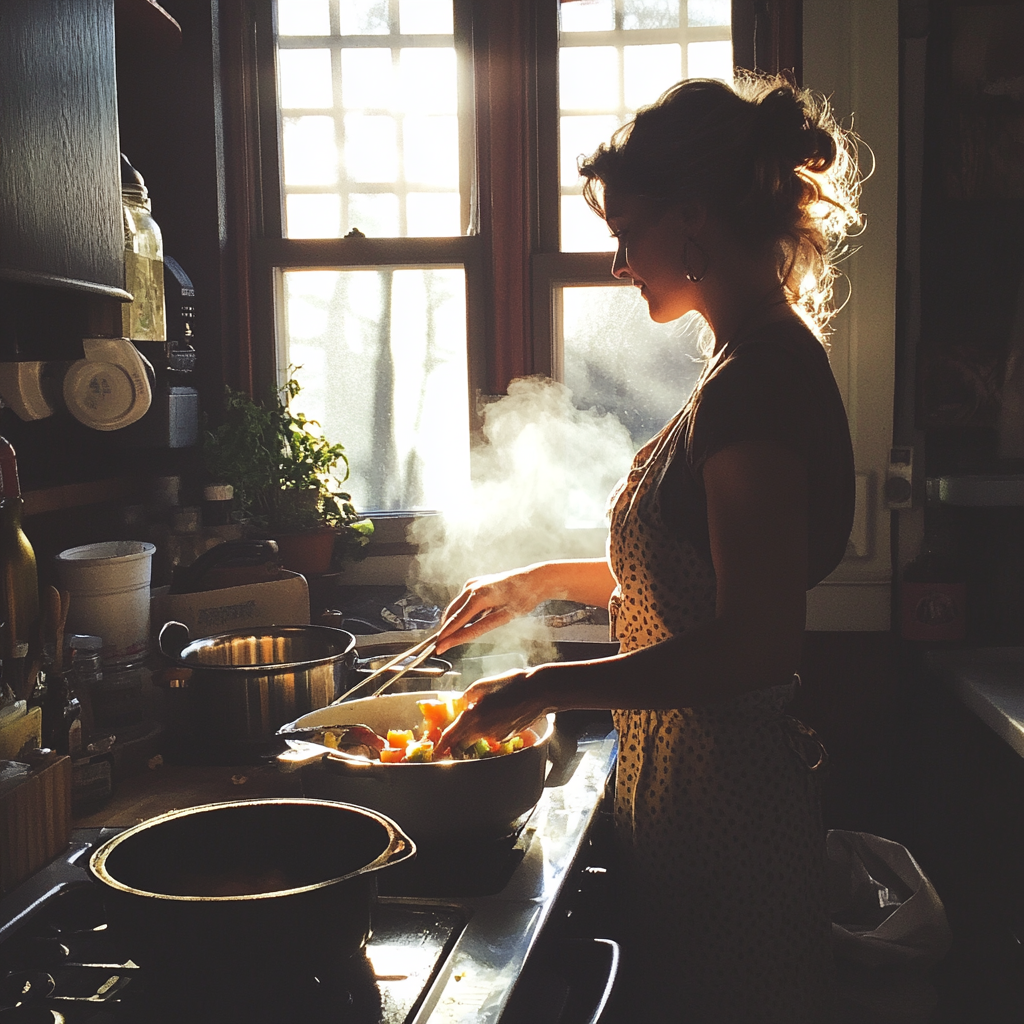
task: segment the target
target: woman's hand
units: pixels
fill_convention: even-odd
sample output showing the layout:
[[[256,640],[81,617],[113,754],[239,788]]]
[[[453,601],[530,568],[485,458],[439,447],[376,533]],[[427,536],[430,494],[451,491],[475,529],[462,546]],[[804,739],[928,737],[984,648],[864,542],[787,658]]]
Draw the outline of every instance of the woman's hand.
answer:
[[[516,669],[498,675],[477,680],[463,694],[467,707],[442,734],[435,748],[435,758],[447,756],[453,752],[457,755],[481,737],[504,740],[526,728],[546,711],[531,682],[530,670]]]
[[[450,648],[472,641],[485,633],[533,610],[545,598],[535,587],[532,566],[473,578],[467,581],[462,591],[446,608],[436,648],[438,656]]]

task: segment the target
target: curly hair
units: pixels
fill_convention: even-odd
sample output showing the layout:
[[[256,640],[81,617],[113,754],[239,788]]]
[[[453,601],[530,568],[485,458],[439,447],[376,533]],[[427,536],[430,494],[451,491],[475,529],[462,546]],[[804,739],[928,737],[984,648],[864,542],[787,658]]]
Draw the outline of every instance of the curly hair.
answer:
[[[864,222],[858,210],[860,187],[856,137],[837,123],[825,98],[796,86],[784,77],[738,71],[734,85],[715,80],[689,79],[671,87],[654,103],[643,108],[592,155],[579,161],[585,199],[594,211],[604,217],[604,196],[608,189],[657,202],[700,203],[751,247],[773,251],[778,259],[779,276],[789,300],[804,311],[822,334],[835,311],[832,302],[837,260],[846,252],[845,239]]]

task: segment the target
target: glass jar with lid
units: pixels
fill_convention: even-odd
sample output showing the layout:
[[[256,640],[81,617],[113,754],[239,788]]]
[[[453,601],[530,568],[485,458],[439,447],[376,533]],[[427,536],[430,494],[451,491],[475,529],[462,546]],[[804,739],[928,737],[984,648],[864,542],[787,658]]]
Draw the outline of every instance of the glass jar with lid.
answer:
[[[166,326],[164,292],[163,240],[161,230],[152,215],[151,201],[142,177],[122,153],[121,160],[122,198],[125,244],[125,289],[133,294],[133,302],[122,305],[122,335],[132,340],[161,341],[166,340]]]

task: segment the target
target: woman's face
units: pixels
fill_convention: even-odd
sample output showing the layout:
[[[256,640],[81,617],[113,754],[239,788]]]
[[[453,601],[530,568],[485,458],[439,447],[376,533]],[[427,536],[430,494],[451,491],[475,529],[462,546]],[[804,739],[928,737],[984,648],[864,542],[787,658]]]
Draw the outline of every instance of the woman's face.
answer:
[[[610,192],[605,195],[606,223],[618,243],[612,269],[613,276],[620,279],[629,279],[638,286],[648,305],[650,318],[660,324],[677,319],[695,308],[696,291],[693,282],[688,280],[682,256],[684,243],[683,220],[677,208],[666,208],[634,196],[623,196]]]

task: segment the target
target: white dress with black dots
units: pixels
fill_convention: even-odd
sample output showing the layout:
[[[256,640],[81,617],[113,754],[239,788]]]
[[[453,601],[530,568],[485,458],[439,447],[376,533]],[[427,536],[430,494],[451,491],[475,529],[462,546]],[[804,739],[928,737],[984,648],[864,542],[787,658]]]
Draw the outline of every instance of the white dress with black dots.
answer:
[[[631,1019],[639,1021],[815,1024],[832,1020],[832,957],[824,878],[825,848],[816,775],[811,775],[787,742],[782,712],[796,690],[796,682],[748,693],[712,706],[664,711],[617,711],[614,716],[620,739],[616,784],[615,824],[624,877],[625,973]],[[613,635],[626,653],[678,635],[715,617],[716,581],[713,567],[688,541],[662,523],[657,488],[683,421],[682,413],[639,453],[612,500],[608,555],[617,584],[610,605]]]

